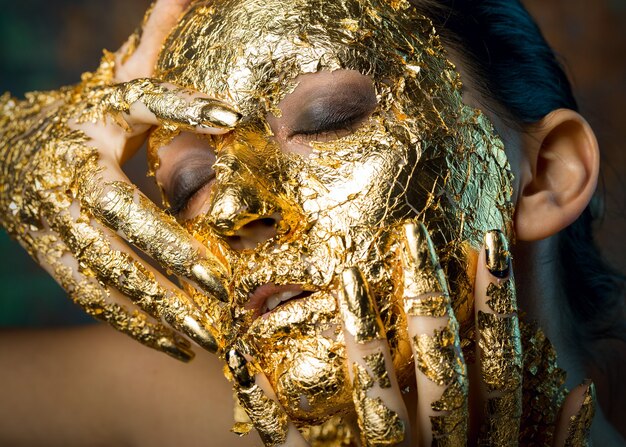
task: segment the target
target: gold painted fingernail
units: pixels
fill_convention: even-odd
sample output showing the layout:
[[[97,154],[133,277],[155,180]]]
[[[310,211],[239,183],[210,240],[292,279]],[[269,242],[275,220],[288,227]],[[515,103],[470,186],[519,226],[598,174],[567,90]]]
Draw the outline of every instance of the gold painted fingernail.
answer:
[[[341,276],[341,282],[338,295],[339,305],[344,323],[347,329],[354,337],[357,342],[362,343],[384,338],[384,329],[378,316],[372,295],[366,282],[362,274],[358,268],[353,267],[344,271]]]
[[[203,107],[200,112],[201,118],[202,119],[201,124],[209,127],[224,128],[234,128],[240,120],[242,116],[241,114],[229,106],[221,102],[213,100],[208,100],[209,103]]]
[[[215,338],[212,333],[191,316],[185,316],[181,326],[185,333],[202,347],[212,353],[216,353],[218,349],[218,346]]]
[[[222,302],[229,302],[229,295],[226,287],[219,273],[216,273],[217,269],[214,262],[209,261],[200,261],[191,268],[192,279],[207,292],[213,297]]]
[[[246,389],[251,388],[254,384],[254,378],[250,374],[247,361],[236,349],[230,349],[226,355],[226,360],[233,377],[239,386]]]
[[[447,283],[440,266],[436,251],[427,229],[422,223],[415,223],[411,222],[404,225],[404,236],[403,253],[405,269],[404,270],[404,293],[405,297],[416,298],[426,294],[438,293],[446,296],[449,294]]]
[[[486,265],[491,274],[498,278],[505,278],[510,274],[511,255],[505,235],[499,230],[491,230],[485,234],[484,240],[486,259]]]
[[[176,341],[166,337],[162,337],[158,342],[158,347],[164,352],[174,358],[181,361],[185,362],[189,362],[195,357],[195,353],[191,350],[188,343],[183,343],[176,340]]]
[[[568,432],[564,447],[584,446],[588,446],[590,439],[590,431],[595,413],[595,403],[596,397],[595,386],[589,378],[582,382],[582,386],[586,386],[583,402],[580,408],[576,414],[570,417],[568,425]]]

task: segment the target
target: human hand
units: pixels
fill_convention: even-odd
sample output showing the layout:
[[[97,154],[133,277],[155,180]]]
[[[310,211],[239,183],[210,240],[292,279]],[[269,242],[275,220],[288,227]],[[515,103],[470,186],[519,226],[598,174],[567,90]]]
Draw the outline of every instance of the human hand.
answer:
[[[568,393],[557,415],[558,402],[541,401],[546,407],[535,433],[520,432],[530,416],[527,408],[522,415],[523,357],[510,255],[504,235],[497,231],[487,232],[484,250],[480,253],[475,288],[476,364],[468,366],[461,350],[458,324],[453,311],[447,284],[428,233],[422,224],[407,223],[403,228],[400,244],[404,280],[399,292],[405,310],[415,365],[415,385],[418,397],[411,401],[403,396],[394,371],[389,348],[375,304],[363,275],[354,267],[341,274],[338,299],[344,324],[343,328],[354,402],[362,444],[368,446],[383,445],[456,446],[470,444],[489,446],[523,446],[530,435],[540,445],[569,446],[587,445],[594,411],[594,387],[589,381]],[[237,394],[266,445],[307,445],[280,407],[264,375],[256,371],[256,381],[250,379],[245,358],[231,350],[227,357],[234,378]],[[470,385],[468,370],[475,367],[475,378]],[[468,400],[471,387],[473,398]]]
[[[189,360],[193,355],[189,342],[176,331],[186,335],[206,349],[214,351],[218,348],[208,321],[184,292],[134,253],[129,243],[143,251],[168,270],[207,293],[210,299],[226,300],[226,280],[228,269],[220,246],[205,248],[165,213],[139,192],[122,171],[121,166],[138,148],[155,125],[171,130],[187,130],[202,134],[222,134],[229,131],[239,119],[239,113],[220,101],[149,78],[151,74],[163,41],[190,0],[157,0],[139,30],[115,53],[106,53],[97,72],[85,74],[80,84],[55,91],[30,93],[21,102],[6,94],[0,97],[0,222],[61,285],[88,313],[151,347],[159,349],[181,360]]]

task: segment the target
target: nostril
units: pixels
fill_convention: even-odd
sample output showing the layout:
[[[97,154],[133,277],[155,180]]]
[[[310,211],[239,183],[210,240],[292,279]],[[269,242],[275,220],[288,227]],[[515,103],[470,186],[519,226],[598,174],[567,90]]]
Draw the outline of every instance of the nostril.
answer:
[[[227,236],[225,237],[226,241],[231,248],[235,250],[242,250],[246,248],[242,241],[242,237],[235,235],[233,236]]]
[[[275,227],[277,223],[277,221],[275,218],[271,217],[264,217],[266,218],[259,219],[258,222],[262,225],[266,226],[267,227]]]
[[[278,225],[281,220],[281,215],[277,213],[270,216],[258,217],[242,226],[232,235],[227,238],[229,244],[232,248],[237,250],[248,249],[254,249],[260,244],[272,239],[278,235]]]

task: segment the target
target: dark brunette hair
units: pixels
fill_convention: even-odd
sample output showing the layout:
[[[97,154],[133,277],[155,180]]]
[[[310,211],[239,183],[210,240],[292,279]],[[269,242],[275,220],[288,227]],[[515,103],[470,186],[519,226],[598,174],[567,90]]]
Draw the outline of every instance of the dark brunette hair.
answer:
[[[552,111],[561,108],[579,110],[570,83],[560,63],[531,16],[518,0],[411,0],[417,9],[432,20],[444,43],[457,51],[481,94],[493,102],[497,110],[503,110],[505,122],[522,129],[526,125],[538,122]],[[574,321],[569,336],[587,359],[593,359],[601,369],[602,359],[597,358],[593,343],[599,340],[610,338],[626,341],[626,324],[623,318],[625,277],[609,267],[602,257],[593,239],[592,224],[598,213],[589,205],[577,220],[558,235],[561,276],[565,309]]]

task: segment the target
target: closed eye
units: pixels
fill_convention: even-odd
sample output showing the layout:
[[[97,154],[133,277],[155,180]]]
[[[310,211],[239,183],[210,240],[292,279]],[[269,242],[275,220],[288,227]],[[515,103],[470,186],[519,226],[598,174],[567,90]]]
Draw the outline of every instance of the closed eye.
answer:
[[[288,136],[288,140],[296,136],[323,136],[326,134],[334,134],[338,137],[341,132],[353,132],[357,126],[369,116],[375,105],[370,103],[370,101],[362,101],[362,98],[349,97],[344,100],[340,98],[318,98],[306,105],[300,114]]]
[[[169,188],[165,191],[170,205],[169,212],[174,215],[178,215],[184,212],[194,196],[215,178],[215,174],[213,169],[214,157],[205,157],[197,159],[192,158],[188,160],[172,173]]]

